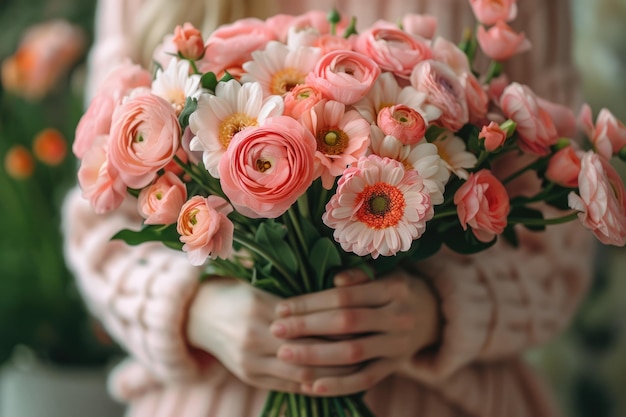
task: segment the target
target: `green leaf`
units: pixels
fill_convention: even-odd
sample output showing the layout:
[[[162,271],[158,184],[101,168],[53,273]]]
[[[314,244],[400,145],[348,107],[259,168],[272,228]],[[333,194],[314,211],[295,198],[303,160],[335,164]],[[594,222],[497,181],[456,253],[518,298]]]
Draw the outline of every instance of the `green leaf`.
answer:
[[[310,254],[310,251],[313,246],[321,236],[317,228],[312,224],[310,220],[301,217],[299,218],[304,240]]]
[[[503,238],[507,241],[515,248],[519,247],[519,240],[517,234],[515,230],[514,225],[508,225],[504,230],[503,235],[502,233]]]
[[[491,241],[486,243],[478,240],[474,235],[470,229],[464,230],[458,222],[452,226],[446,225],[447,227],[445,233],[440,233],[444,244],[454,251],[461,254],[474,254],[486,250],[495,244],[497,238],[495,238]]]
[[[110,240],[121,240],[129,245],[134,246],[147,242],[161,242],[172,249],[181,250],[183,245],[179,240],[179,235],[176,229],[176,224],[166,226],[160,225],[147,225],[138,231],[126,229],[120,231],[113,236]]]
[[[439,136],[445,132],[446,132],[446,129],[444,128],[433,125],[432,125],[430,126],[429,126],[426,132],[425,136],[428,142],[431,143],[435,141]]]
[[[224,75],[222,77],[219,81],[220,82],[226,82],[231,80],[235,78],[227,71],[224,71]]]
[[[194,113],[197,108],[197,99],[188,96],[184,108],[180,114],[178,119],[181,126],[184,130],[189,124],[189,118],[193,112]]]
[[[204,74],[203,74],[200,81],[202,87],[211,91],[212,92],[214,92],[218,82],[216,75],[212,72],[208,72]]]
[[[332,268],[340,267],[342,265],[340,252],[338,250],[334,242],[328,238],[322,238],[317,240],[311,249],[310,259],[312,260],[311,265],[315,273],[317,284],[320,289],[325,288],[326,278]]]
[[[523,219],[538,220],[545,220],[542,212],[538,210],[527,207],[514,207],[509,214],[509,218]],[[534,231],[544,231],[547,227],[544,225],[529,225],[523,224],[528,229]]]
[[[278,223],[272,219],[270,219],[260,224],[257,230],[254,240],[269,254],[276,260],[281,262],[281,265],[289,272],[295,275],[298,271],[299,265],[295,254],[285,239],[287,232],[286,227],[282,224]]]
[[[569,210],[569,202],[568,197],[571,192],[575,190],[574,188],[567,188],[559,186],[555,186],[550,193],[550,195],[545,199],[546,203],[558,209],[563,210]]]

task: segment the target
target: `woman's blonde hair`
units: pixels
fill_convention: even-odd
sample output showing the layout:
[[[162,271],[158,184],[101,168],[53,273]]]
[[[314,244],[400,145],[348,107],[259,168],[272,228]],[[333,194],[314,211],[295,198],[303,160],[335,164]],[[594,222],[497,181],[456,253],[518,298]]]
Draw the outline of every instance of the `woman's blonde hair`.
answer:
[[[173,33],[175,26],[188,22],[201,29],[203,35],[207,36],[219,26],[246,17],[252,17],[265,18],[275,14],[276,6],[276,0],[143,0],[142,8],[133,27],[135,34],[131,38],[135,40],[133,46],[134,60],[147,67],[151,64],[152,54],[157,45],[162,42],[164,36],[169,33]]]

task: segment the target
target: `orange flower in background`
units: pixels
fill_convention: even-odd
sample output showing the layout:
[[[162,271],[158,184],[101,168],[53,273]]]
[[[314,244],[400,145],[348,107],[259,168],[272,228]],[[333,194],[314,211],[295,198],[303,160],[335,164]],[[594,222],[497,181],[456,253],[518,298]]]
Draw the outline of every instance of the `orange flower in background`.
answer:
[[[1,73],[2,84],[5,89],[30,100],[38,100],[44,96],[81,56],[86,45],[85,35],[81,28],[62,20],[55,20],[35,25],[29,28],[24,35],[15,54],[2,62]]]
[[[56,166],[63,162],[67,153],[67,145],[64,136],[56,129],[49,128],[41,131],[35,138],[33,144],[33,152],[36,158],[45,164],[52,166]]]
[[[28,149],[21,145],[15,145],[6,153],[4,163],[5,169],[9,176],[15,179],[25,179],[31,176],[34,170],[34,161],[32,156]]]

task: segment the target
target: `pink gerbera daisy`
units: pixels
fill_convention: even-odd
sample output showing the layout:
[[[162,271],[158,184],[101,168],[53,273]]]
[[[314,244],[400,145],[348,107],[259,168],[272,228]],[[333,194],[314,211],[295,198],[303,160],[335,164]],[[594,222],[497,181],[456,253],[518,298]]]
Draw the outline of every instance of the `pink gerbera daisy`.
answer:
[[[325,224],[334,229],[334,237],[344,250],[361,256],[370,255],[375,259],[379,256],[390,256],[402,251],[408,251],[413,241],[424,233],[427,221],[431,219],[434,213],[428,190],[424,187],[422,179],[416,171],[406,170],[400,162],[375,155],[359,158],[357,163],[346,170],[339,181],[337,191],[326,206],[326,211],[322,218]]]
[[[331,189],[337,176],[341,175],[347,166],[351,164],[366,153],[369,143],[370,124],[355,110],[345,111],[345,105],[335,101],[322,101],[313,107],[310,111],[303,114],[300,120],[303,125],[315,136],[317,145],[316,154],[316,177],[321,176],[323,187],[327,189]]]

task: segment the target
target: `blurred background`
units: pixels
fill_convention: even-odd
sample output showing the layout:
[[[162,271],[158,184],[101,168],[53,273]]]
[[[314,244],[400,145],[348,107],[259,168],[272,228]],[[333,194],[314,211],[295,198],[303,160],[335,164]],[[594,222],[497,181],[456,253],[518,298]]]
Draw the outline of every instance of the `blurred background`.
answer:
[[[105,396],[105,375],[109,367],[124,356],[86,312],[63,260],[60,227],[60,208],[65,194],[75,182],[76,162],[71,153],[73,131],[82,112],[86,54],[92,41],[95,0],[0,0],[0,56],[2,79],[0,85],[0,255],[0,417],[95,416],[119,415],[119,408]],[[597,273],[592,289],[572,325],[564,335],[542,349],[529,353],[529,359],[540,367],[556,391],[569,417],[626,417],[626,323],[622,318],[626,317],[626,249],[598,247]],[[574,5],[575,49],[585,99],[596,111],[607,106],[620,120],[626,120],[626,0],[572,0]]]

